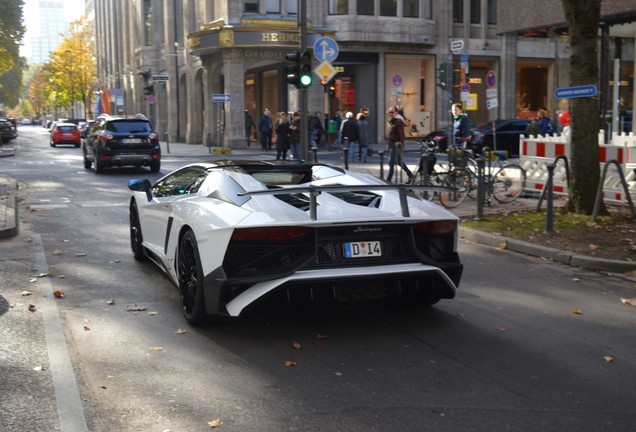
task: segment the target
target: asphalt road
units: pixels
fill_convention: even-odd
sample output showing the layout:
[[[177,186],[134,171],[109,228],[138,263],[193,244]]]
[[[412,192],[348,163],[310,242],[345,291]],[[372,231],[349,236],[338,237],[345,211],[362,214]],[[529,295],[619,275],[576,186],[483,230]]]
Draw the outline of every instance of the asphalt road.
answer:
[[[129,247],[126,182],[133,177],[159,178],[145,169],[118,170],[101,176],[83,169],[80,150],[71,147],[49,148],[43,128],[21,130],[21,151],[14,157],[0,160],[2,172],[20,180],[20,235],[0,244],[0,431],[17,431],[207,431],[214,420],[222,421],[221,431],[565,431],[631,431],[636,421],[636,347],[634,340],[636,308],[620,301],[636,297],[636,289],[630,281],[463,241],[460,246],[465,272],[458,297],[426,310],[365,308],[316,313],[262,307],[237,320],[229,320],[200,329],[188,327],[180,313],[177,291],[152,264],[134,262]],[[161,172],[165,173],[190,161],[166,155]]]

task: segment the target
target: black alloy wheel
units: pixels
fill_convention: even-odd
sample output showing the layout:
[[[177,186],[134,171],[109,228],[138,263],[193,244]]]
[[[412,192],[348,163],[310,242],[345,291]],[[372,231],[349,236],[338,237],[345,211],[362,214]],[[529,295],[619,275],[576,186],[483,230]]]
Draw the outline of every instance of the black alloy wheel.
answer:
[[[196,238],[192,231],[188,230],[183,236],[180,243],[178,253],[178,278],[183,314],[187,321],[192,325],[200,325],[204,323],[206,316],[204,304],[203,287],[203,273]]]
[[[146,259],[146,253],[144,248],[142,245],[143,240],[140,223],[138,211],[135,201],[132,201],[130,207],[129,211],[130,231],[130,235],[131,247],[135,260],[142,261]]]

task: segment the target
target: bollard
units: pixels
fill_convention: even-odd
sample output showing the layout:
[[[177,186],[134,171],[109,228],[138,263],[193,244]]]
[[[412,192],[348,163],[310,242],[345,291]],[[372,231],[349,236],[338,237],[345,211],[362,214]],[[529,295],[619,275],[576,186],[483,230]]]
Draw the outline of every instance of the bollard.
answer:
[[[484,173],[485,161],[483,158],[479,158],[477,161],[478,170],[477,171],[478,178],[477,191],[477,215],[475,220],[484,220],[485,190]]]
[[[343,151],[344,163],[345,169],[348,169],[348,164],[349,158],[348,160],[349,146],[349,142],[348,138],[344,138],[343,145]]]
[[[312,148],[313,157],[313,161],[314,163],[318,163],[318,155],[317,157],[318,149],[316,148]]]
[[[385,151],[383,150],[377,151],[380,158],[380,178],[383,179],[384,179],[384,159]]]
[[[165,135],[166,143],[166,148],[168,155],[170,152],[169,137],[168,132],[165,132],[164,135]]]
[[[207,145],[210,155],[212,152],[212,143],[211,132],[208,132],[207,135]]]
[[[403,177],[402,153],[403,149],[403,143],[401,142],[396,142],[395,145],[397,150],[396,153],[396,158],[395,162],[394,167],[397,167],[396,170],[397,183],[402,183]]]
[[[554,235],[554,230],[553,223],[554,225],[553,214],[553,179],[555,164],[548,164],[547,167],[548,173],[548,177],[546,185],[547,196],[546,197],[546,222],[544,234],[547,235]]]
[[[425,166],[421,168],[422,172],[422,179],[423,185],[427,186],[430,185],[430,180],[429,167],[434,166],[434,161],[435,155],[431,152],[426,154],[424,161]],[[428,191],[423,191],[423,198],[428,201],[429,198]]]

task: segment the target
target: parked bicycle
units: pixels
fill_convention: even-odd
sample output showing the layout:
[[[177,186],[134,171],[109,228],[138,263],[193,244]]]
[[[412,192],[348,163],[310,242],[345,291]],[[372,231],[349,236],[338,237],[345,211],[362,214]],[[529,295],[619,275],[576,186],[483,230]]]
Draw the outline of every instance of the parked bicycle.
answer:
[[[469,161],[468,166],[471,173],[471,186],[469,189],[468,196],[473,199],[477,199],[478,177],[477,159],[481,158],[485,160],[484,169],[484,180],[486,203],[489,204],[493,196],[500,203],[508,203],[517,199],[522,193],[525,187],[526,181],[526,174],[524,169],[519,165],[515,163],[503,163],[506,159],[506,152],[493,151],[486,146],[483,150],[483,156],[477,156]],[[493,167],[493,157],[495,164]]]
[[[463,149],[451,146],[449,149],[449,164],[438,164],[436,155],[438,148],[434,141],[425,141],[420,143],[420,158],[416,169],[410,183],[411,185],[424,186],[442,186],[450,189],[444,192],[434,192],[431,200],[437,199],[444,207],[449,208],[457,207],[468,195],[472,183],[471,178],[471,174],[466,165],[466,156]],[[423,197],[428,199],[428,192],[423,192]]]

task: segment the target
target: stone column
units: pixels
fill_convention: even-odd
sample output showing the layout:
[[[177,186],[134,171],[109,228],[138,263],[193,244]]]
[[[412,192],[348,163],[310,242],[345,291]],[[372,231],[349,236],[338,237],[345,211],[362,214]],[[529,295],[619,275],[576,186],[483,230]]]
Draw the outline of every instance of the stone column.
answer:
[[[224,104],[225,114],[224,147],[235,148],[242,148],[246,146],[245,137],[244,112],[244,69],[243,50],[235,48],[223,49],[222,57],[224,84],[224,93],[231,95],[231,101]]]

